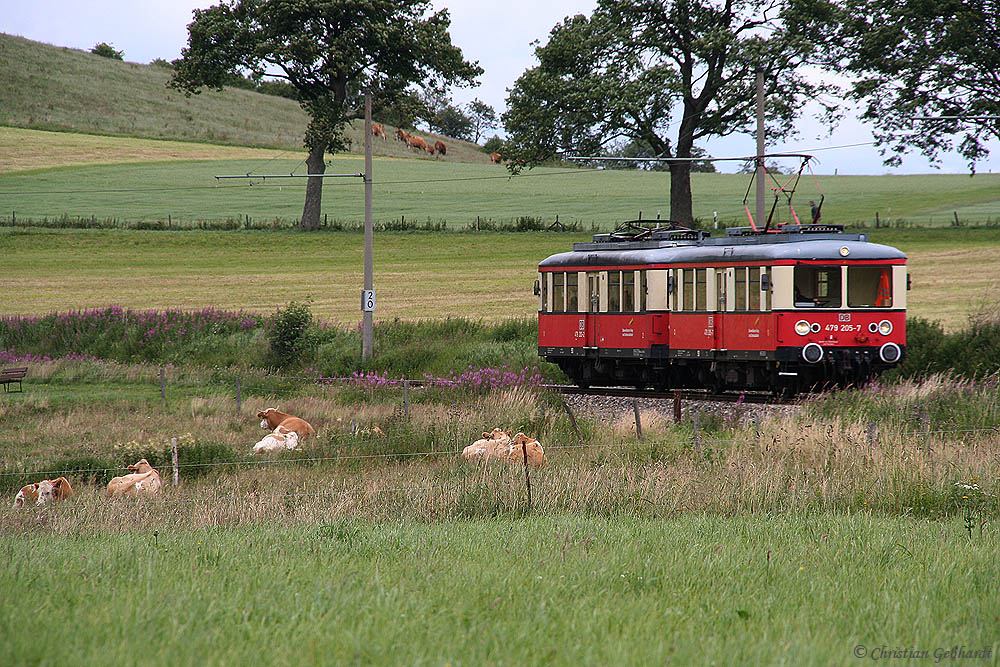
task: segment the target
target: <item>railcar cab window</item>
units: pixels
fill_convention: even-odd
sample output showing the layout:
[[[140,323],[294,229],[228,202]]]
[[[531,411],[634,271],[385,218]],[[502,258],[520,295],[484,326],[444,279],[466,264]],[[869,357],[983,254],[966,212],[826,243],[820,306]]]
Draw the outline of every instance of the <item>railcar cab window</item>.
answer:
[[[799,265],[794,268],[794,307],[803,307],[840,308],[842,304],[841,266],[815,266]]]
[[[549,273],[540,273],[540,287],[541,285],[540,296],[541,310],[546,311],[549,309],[549,303],[548,299],[549,291]]]
[[[852,308],[885,308],[892,307],[893,298],[892,283],[892,266],[848,266],[847,271],[848,295],[848,306]]]

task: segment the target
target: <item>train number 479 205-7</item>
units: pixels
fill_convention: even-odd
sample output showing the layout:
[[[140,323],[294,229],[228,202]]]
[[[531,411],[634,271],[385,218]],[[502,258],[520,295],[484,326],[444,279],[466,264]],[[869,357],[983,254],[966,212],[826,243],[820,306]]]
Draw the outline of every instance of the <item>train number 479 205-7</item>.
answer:
[[[861,331],[862,327],[860,324],[829,324],[825,326],[825,330],[831,332],[856,332]]]

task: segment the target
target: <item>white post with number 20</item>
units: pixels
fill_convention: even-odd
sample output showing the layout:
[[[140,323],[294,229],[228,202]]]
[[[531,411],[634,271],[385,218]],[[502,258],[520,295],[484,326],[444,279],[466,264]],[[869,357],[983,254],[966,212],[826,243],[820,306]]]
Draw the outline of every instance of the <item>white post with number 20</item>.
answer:
[[[375,310],[376,298],[376,294],[375,290],[362,290],[362,312],[372,312]]]

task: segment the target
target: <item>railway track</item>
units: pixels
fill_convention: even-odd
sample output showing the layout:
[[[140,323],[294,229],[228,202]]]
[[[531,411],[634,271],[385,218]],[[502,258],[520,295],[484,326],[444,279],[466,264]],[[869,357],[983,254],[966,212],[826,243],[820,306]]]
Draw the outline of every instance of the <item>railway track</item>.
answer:
[[[714,394],[707,390],[675,390],[665,391],[643,390],[627,387],[593,387],[584,389],[574,385],[543,385],[543,388],[563,394],[656,399],[669,400],[679,398],[684,401],[697,401],[762,404],[785,404],[796,403],[798,399],[783,399],[767,392],[731,392],[719,394]]]

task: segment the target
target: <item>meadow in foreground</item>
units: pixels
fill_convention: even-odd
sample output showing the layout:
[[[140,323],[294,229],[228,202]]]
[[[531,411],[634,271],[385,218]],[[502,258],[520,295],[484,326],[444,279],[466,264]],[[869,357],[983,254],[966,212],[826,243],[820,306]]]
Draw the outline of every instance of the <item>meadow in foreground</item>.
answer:
[[[1000,613],[996,584],[996,534],[970,541],[955,520],[937,522],[869,514],[789,513],[734,517],[695,515],[663,520],[627,516],[589,517],[577,513],[470,520],[376,521],[327,518],[324,506],[305,509],[312,519],[231,525],[217,499],[166,506],[132,501],[106,506],[96,497],[77,505],[27,511],[22,522],[33,527],[0,545],[0,586],[6,592],[0,604],[0,663],[46,663],[55,647],[78,664],[130,662],[140,653],[145,664],[691,664],[847,664],[863,651],[896,649],[1000,651],[995,631]],[[203,527],[162,526],[164,514],[217,513],[219,521]],[[80,514],[113,516],[119,528],[94,529]]]

